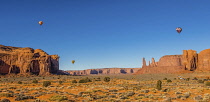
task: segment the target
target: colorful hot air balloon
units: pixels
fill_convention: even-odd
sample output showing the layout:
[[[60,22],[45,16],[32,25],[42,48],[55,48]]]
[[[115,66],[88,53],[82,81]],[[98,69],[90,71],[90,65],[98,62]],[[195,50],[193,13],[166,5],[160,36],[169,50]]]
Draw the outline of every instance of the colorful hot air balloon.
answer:
[[[42,25],[43,23],[43,21],[39,21],[39,25]]]
[[[182,29],[183,28],[179,27],[175,29],[177,30],[176,31],[179,33],[181,33]]]
[[[75,60],[72,60],[72,64],[76,63],[75,62]]]

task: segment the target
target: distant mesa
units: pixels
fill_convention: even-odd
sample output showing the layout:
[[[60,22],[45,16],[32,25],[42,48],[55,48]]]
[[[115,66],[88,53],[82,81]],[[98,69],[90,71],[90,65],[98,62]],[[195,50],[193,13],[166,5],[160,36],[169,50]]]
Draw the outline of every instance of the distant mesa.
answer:
[[[132,74],[138,71],[140,68],[103,68],[99,69],[93,69],[79,70],[70,70],[65,72],[67,72],[71,75],[104,75],[119,74]]]
[[[161,57],[159,61],[157,62],[155,62],[154,58],[152,58],[152,62],[151,64],[149,60],[149,65],[146,64],[146,62],[145,58],[143,58],[142,63],[143,63],[142,68],[138,70],[135,74],[144,74],[161,73],[180,73],[185,72],[183,73],[192,72],[203,72],[210,71],[210,49],[206,49],[197,54],[198,53],[194,50],[183,50],[183,54],[181,55],[168,55]]]
[[[19,47],[15,47],[0,45],[0,74],[13,74],[11,73],[20,74],[32,74],[41,75],[56,74],[59,70],[59,56],[57,55],[48,55],[47,53],[40,49],[33,49],[28,47],[24,48]]]

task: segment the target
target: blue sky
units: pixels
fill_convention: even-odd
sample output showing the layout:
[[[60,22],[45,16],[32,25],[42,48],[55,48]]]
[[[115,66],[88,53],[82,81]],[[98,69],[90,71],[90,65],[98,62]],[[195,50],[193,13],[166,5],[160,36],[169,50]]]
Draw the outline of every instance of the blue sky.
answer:
[[[58,54],[60,57],[60,69],[65,70],[80,70],[94,68],[111,68],[115,67],[124,68],[138,68],[142,66],[142,59],[144,56],[148,62],[153,56],[157,62],[161,56],[167,55],[182,54],[182,50],[192,49],[199,52],[210,47],[210,1],[208,0],[126,0],[0,0],[0,44],[8,46],[25,47],[30,47],[36,49],[42,49],[49,54]],[[183,31],[179,34],[175,31],[176,27],[182,27]],[[38,23],[38,21],[43,21],[44,23],[41,27]],[[75,65],[71,64],[71,60],[76,60]]]

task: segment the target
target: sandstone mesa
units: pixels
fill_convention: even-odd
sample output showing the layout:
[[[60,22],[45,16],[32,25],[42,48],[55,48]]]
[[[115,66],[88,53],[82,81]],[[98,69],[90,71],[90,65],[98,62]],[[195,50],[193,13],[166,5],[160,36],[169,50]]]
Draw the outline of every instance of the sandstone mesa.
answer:
[[[38,75],[47,75],[51,73],[57,73],[59,69],[59,56],[57,55],[48,55],[47,53],[40,49],[33,49],[28,47],[24,48],[19,47],[15,47],[0,45],[0,74],[10,74],[14,73],[17,74],[25,74],[30,73]]]
[[[71,70],[67,71],[69,74],[74,75],[90,75],[93,74],[91,75],[96,74],[94,75],[98,74],[102,74],[100,75],[105,74],[132,74],[138,71],[140,68],[102,68],[100,69],[93,69],[79,70]]]

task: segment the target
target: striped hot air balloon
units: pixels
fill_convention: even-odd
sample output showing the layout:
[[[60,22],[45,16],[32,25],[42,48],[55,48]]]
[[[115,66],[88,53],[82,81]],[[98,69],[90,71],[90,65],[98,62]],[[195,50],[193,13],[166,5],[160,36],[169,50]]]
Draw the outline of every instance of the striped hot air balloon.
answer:
[[[182,29],[181,27],[177,27],[176,30],[179,34],[181,33]]]

